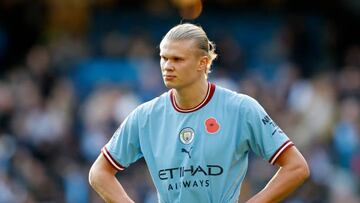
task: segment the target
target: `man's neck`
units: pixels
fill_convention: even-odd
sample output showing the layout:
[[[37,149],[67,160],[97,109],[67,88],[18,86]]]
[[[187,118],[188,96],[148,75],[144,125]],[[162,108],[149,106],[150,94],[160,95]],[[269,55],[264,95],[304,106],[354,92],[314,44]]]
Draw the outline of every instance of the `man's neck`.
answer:
[[[208,81],[206,80],[201,80],[185,88],[179,89],[175,89],[174,92],[176,103],[179,108],[184,109],[189,109],[193,108],[197,106],[203,101],[206,96],[208,88]]]

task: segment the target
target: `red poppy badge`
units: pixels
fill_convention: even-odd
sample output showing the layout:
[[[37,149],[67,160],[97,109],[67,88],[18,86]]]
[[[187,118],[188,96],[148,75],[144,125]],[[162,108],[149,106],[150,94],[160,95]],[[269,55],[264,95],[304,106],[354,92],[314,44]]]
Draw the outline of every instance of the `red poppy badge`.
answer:
[[[212,117],[208,118],[205,122],[205,124],[206,132],[207,132],[211,134],[217,133],[219,131],[220,127],[220,126],[216,119]]]

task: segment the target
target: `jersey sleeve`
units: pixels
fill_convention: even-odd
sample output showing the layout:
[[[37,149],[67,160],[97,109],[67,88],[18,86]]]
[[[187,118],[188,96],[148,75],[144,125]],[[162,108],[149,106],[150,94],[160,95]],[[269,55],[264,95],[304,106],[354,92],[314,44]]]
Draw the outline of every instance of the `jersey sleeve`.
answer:
[[[269,163],[274,164],[279,156],[287,149],[294,145],[293,143],[274,121],[270,117],[265,111],[261,105],[254,99],[247,96],[244,103],[246,110],[247,108],[246,119],[246,124],[248,131],[249,136],[248,140],[251,150],[261,157],[265,160],[269,161]]]
[[[113,167],[120,171],[123,170],[131,164],[143,156],[140,146],[139,135],[139,129],[138,114],[135,109],[123,122],[120,126],[115,132],[112,137],[109,141],[102,149],[102,153],[105,157],[110,163]]]

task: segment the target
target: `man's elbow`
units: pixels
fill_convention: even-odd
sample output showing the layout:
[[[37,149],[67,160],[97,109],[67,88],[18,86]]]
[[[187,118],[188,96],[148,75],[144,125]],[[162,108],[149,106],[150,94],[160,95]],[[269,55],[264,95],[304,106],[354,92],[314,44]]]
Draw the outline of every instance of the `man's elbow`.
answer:
[[[310,170],[308,164],[305,162],[301,164],[298,168],[298,172],[299,178],[301,178],[303,182],[309,178],[310,176]]]
[[[97,178],[98,180],[97,176],[98,176],[96,171],[97,170],[93,168],[95,167],[91,167],[89,171],[88,178],[89,184],[94,188],[96,187],[97,183]]]

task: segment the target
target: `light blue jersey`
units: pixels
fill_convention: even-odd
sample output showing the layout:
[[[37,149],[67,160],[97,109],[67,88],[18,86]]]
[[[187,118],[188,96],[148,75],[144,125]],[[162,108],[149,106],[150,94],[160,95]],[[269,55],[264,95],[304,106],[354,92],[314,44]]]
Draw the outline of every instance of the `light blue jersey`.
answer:
[[[240,188],[248,167],[248,155],[250,150],[273,164],[283,151],[293,145],[289,139],[266,113],[256,100],[248,96],[236,93],[209,83],[206,97],[201,104],[192,109],[185,110],[178,107],[171,90],[135,109],[120,126],[106,146],[102,149],[102,153],[115,168],[122,170],[140,158],[144,157],[158,192],[159,202],[173,203],[177,202],[192,203],[203,203],[207,202],[222,203],[237,202],[240,192]]]

